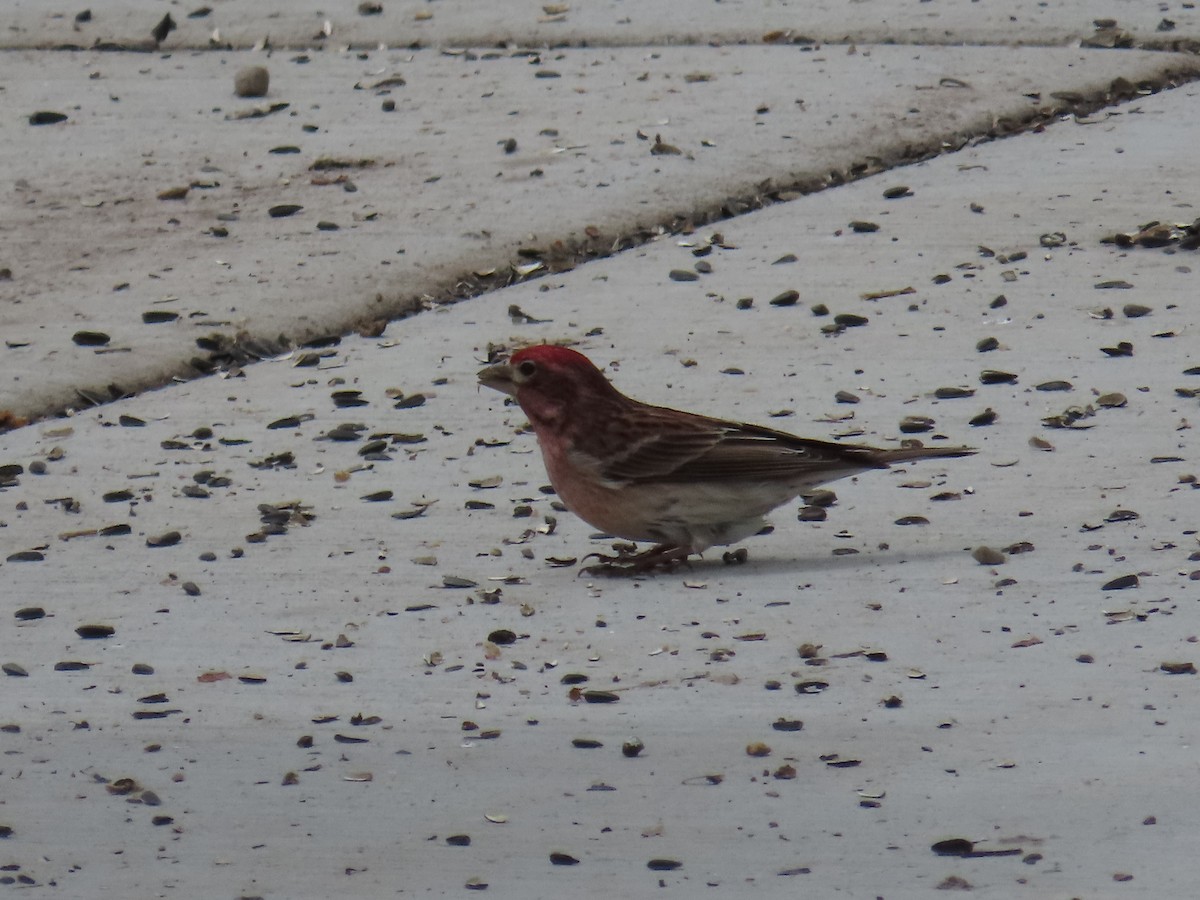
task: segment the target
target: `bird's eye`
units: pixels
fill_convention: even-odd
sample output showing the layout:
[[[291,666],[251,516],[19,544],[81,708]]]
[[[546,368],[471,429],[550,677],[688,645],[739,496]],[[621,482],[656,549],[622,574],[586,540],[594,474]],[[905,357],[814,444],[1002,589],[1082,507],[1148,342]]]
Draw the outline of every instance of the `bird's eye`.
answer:
[[[525,360],[520,363],[517,368],[517,371],[520,376],[525,379],[531,378],[537,372],[537,366],[535,362],[531,360]]]

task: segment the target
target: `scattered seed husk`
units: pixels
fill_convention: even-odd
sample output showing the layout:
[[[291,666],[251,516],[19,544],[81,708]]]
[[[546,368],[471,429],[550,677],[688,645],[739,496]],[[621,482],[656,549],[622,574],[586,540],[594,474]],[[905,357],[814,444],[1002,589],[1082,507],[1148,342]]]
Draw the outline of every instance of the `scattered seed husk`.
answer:
[[[650,151],[652,155],[682,155],[682,150],[676,146],[663,141],[660,134],[656,134]],[[534,74],[538,77],[558,77],[558,73],[552,73],[547,70],[543,70]]]
[[[598,690],[584,690],[581,695],[583,700],[590,704],[602,704],[615,703],[620,700],[620,696],[614,692]]]
[[[95,331],[82,330],[74,333],[72,337],[72,341],[79,346],[106,346],[112,338],[104,332]]]
[[[976,349],[980,353],[993,351],[999,347],[999,341],[994,337],[986,337],[977,342]]]
[[[842,313],[834,316],[834,323],[839,326],[846,328],[866,326],[869,322],[868,317],[856,314],[848,313]]]
[[[980,373],[980,382],[985,385],[1004,384],[1016,384],[1018,380],[1018,375],[1000,370],[986,369]]]
[[[169,531],[162,534],[151,536],[146,539],[146,545],[149,547],[169,547],[178,544],[181,540],[181,534],[177,531]]]
[[[972,397],[975,393],[975,389],[955,386],[947,386],[936,389],[934,393],[935,398],[940,399],[955,399]]]
[[[824,761],[827,767],[834,768],[852,768],[860,766],[862,761],[854,758],[843,758],[836,754],[831,754],[820,757]]]
[[[931,847],[932,852],[940,856],[952,856],[963,857],[971,853],[974,848],[973,842],[964,838],[955,837],[942,840],[934,843]]]
[[[974,427],[984,427],[992,425],[998,418],[998,414],[990,407],[970,419],[968,424]]]
[[[1140,581],[1138,574],[1127,574],[1111,580],[1105,583],[1101,589],[1105,591],[1114,590],[1121,590],[1139,587]]]
[[[887,289],[879,291],[864,293],[860,295],[861,300],[874,301],[899,296],[915,294],[916,290],[911,286],[907,286],[899,289]]]
[[[1105,522],[1112,523],[1136,520],[1140,518],[1140,514],[1133,510],[1117,508],[1105,518]]]
[[[94,624],[79,625],[75,630],[82,639],[104,639],[110,637],[116,632],[114,626]]]
[[[931,417],[919,415],[911,415],[903,418],[899,424],[899,430],[903,433],[910,434],[927,432],[933,429],[935,425],[935,420]]]
[[[1165,661],[1160,664],[1160,670],[1167,674],[1196,674],[1197,670],[1195,666],[1192,662],[1180,661]]]
[[[395,402],[393,408],[399,410],[411,409],[420,407],[424,405],[427,399],[426,395],[419,393],[415,393],[410,395],[402,397]]]
[[[647,868],[654,871],[672,871],[682,867],[682,862],[676,860],[663,858],[658,858],[648,861]]]
[[[38,111],[31,114],[28,119],[29,124],[33,126],[38,126],[56,124],[66,121],[69,117],[65,114],[54,111]]]
[[[799,292],[792,288],[777,295],[769,301],[769,305],[776,307],[785,307],[794,306],[799,300]]]
[[[16,551],[6,557],[6,561],[11,562],[33,562],[42,561],[46,558],[41,551],[35,550]]]

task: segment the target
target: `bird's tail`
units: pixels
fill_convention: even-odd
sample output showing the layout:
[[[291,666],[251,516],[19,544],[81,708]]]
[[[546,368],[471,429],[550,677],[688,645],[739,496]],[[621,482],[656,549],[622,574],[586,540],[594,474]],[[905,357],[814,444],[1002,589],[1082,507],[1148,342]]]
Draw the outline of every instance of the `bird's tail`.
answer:
[[[965,447],[938,447],[912,446],[893,449],[881,449],[875,451],[876,460],[886,466],[907,461],[931,458],[954,458],[972,455],[977,452],[975,448]]]

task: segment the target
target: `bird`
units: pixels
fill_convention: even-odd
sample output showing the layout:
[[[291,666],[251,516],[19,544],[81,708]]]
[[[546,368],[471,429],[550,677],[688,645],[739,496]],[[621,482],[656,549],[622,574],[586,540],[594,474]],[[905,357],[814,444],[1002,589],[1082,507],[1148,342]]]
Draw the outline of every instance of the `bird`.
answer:
[[[652,542],[652,548],[636,553],[626,549],[615,556],[595,553],[600,565],[584,568],[587,573],[634,574],[672,568],[711,547],[733,544],[762,530],[766,513],[824,483],[873,469],[921,459],[961,457],[973,454],[975,448],[909,446],[887,449],[804,438],[778,430],[645,403],[623,395],[585,355],[566,346],[543,344],[522,348],[503,361],[479,370],[478,383],[515,398],[534,430],[551,484],[566,508],[601,532],[632,542]]]

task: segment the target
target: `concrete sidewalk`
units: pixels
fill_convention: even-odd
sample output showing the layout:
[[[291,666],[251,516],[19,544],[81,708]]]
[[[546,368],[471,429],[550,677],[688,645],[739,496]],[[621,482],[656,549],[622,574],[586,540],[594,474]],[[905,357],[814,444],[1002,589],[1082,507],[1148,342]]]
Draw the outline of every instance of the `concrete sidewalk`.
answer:
[[[1197,612],[1195,264],[1185,228],[1113,244],[1150,221],[1192,223],[1197,100],[1192,57],[1141,50],[856,46],[590,48],[478,57],[310,52],[308,63],[268,57],[275,86],[263,100],[233,100],[232,74],[251,54],[14,52],[4,56],[6,203],[1,407],[26,417],[79,408],[0,435],[0,574],[4,603],[0,874],[40,896],[378,897],[487,895],[912,897],[959,888],[979,897],[1188,897],[1195,757]],[[815,435],[892,444],[918,415],[931,420],[923,439],[973,444],[980,454],[840,482],[827,523],[802,522],[785,506],[739,567],[712,555],[677,573],[630,581],[577,578],[578,558],[608,546],[556,503],[520,411],[475,388],[474,370],[506,349],[541,340],[571,340],[634,397]],[[617,238],[711,215],[764,181],[795,186],[864,175],[855,181],[614,251]],[[75,387],[154,385],[204,355],[195,338],[243,334],[217,373],[87,409]],[[119,14],[155,21],[167,4],[96,6],[83,34],[127,39]],[[53,47],[69,25],[23,5],[11,42]],[[317,347],[289,343],[394,312],[425,294],[419,314]],[[486,23],[446,0],[374,16],[433,12],[437,26],[467,34]],[[739,10],[744,33],[780,27],[777,9]],[[511,6],[510,27],[549,28],[543,8]],[[951,4],[927,10],[986,32],[990,21]],[[323,156],[375,162],[330,176],[310,169]],[[439,302],[491,280],[519,282],[457,303]],[[23,117],[42,108],[65,111],[66,122],[33,128]],[[230,112],[290,102],[259,120],[225,120]],[[70,342],[78,330],[110,334],[103,348]],[[1188,29],[1193,10],[1153,12]],[[980,565],[977,548],[1004,551],[1004,563]],[[179,321],[143,323],[151,310],[179,311]],[[265,213],[282,202],[305,207],[289,219]]]
[[[13,121],[3,153],[14,188],[3,202],[6,261],[4,348],[0,352],[3,409],[26,418],[98,401],[341,333],[613,252],[661,229],[696,223],[918,159],[1062,114],[1082,113],[1189,76],[1194,58],[1175,54],[1003,48],[692,47],[490,54],[471,60],[430,51],[299,55],[65,53],[47,78],[44,54],[14,53],[0,57],[0,72],[11,107],[26,114],[58,110],[66,121],[39,127]],[[261,60],[274,75],[269,97],[242,101],[231,95],[235,71]]]
[[[474,2],[470,0],[439,0],[433,2],[286,0],[231,0],[182,8],[178,4],[143,0],[102,0],[89,6],[85,18],[32,0],[11,0],[6,45],[19,48],[91,47],[180,49],[247,48],[264,41],[276,47],[373,49],[378,46],[495,47],[510,44],[525,46],[643,46],[703,44],[822,42],[876,44],[1059,46],[1083,42],[1103,49],[1138,46],[1160,49],[1191,49],[1200,38],[1200,13],[1188,2],[1130,4],[1121,0],[1053,4],[1032,0],[987,4],[965,0],[913,3],[902,0],[862,0],[852,3],[821,0],[796,5],[764,0],[729,2],[647,0],[634,4],[617,0],[583,3]],[[173,27],[157,45],[152,34],[169,13]]]

